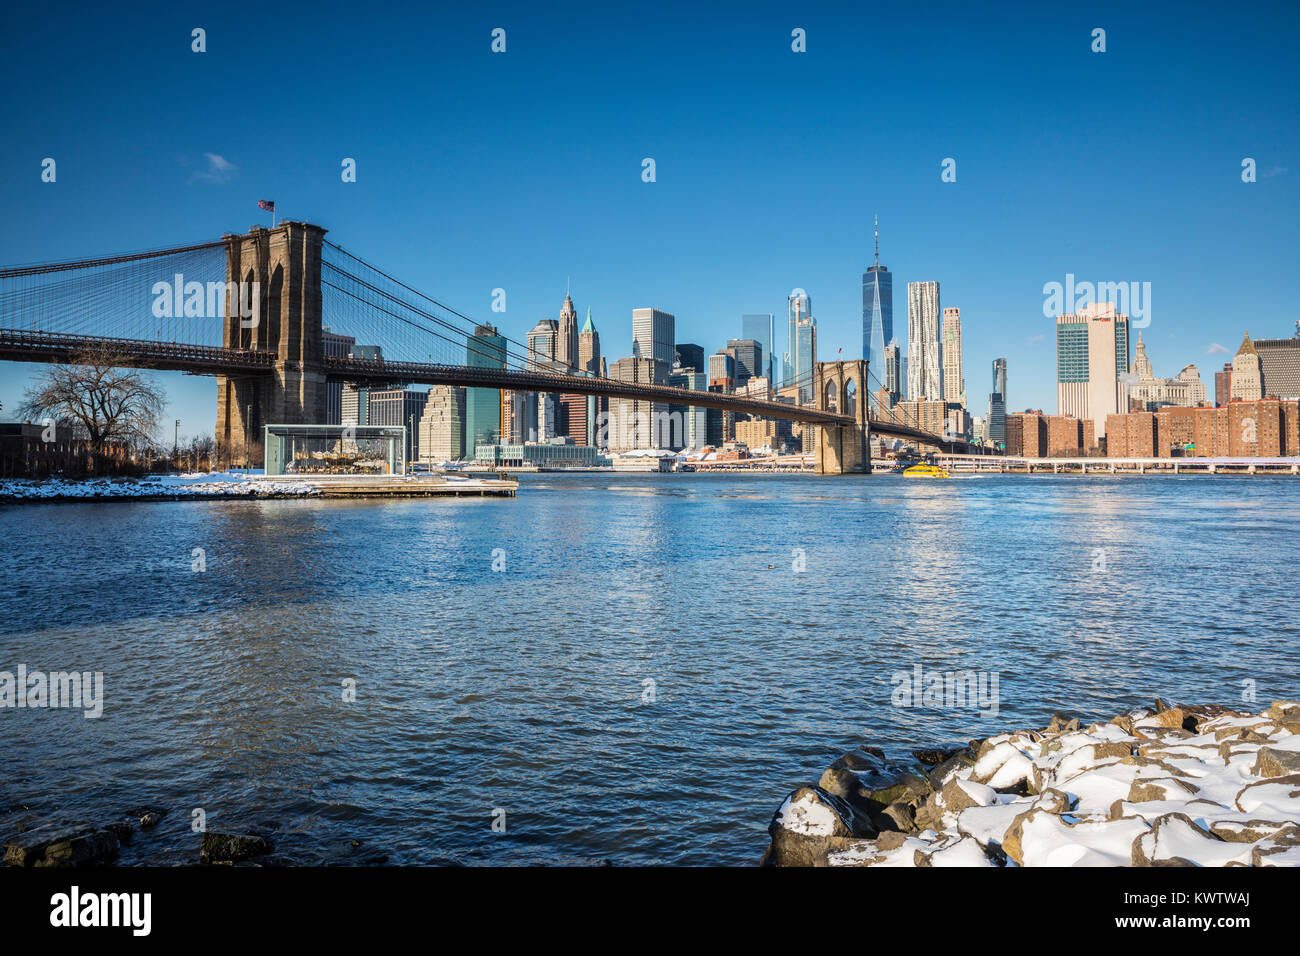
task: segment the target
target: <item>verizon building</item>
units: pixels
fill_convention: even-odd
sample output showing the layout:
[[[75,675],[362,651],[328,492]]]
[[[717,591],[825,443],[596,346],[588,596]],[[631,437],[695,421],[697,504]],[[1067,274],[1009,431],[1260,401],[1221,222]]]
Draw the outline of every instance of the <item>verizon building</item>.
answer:
[[[1058,414],[1092,421],[1097,439],[1105,436],[1106,416],[1128,413],[1129,317],[1115,312],[1113,304],[1104,303],[1089,307],[1077,314],[1065,314],[1057,316]]]

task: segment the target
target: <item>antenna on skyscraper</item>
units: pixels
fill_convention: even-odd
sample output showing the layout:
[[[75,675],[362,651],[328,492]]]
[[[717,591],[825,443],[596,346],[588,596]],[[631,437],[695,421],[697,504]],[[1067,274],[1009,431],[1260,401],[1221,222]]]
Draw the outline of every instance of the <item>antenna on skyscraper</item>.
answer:
[[[875,222],[875,260],[874,265],[879,266],[879,252],[878,229],[878,214],[876,214],[874,218]]]

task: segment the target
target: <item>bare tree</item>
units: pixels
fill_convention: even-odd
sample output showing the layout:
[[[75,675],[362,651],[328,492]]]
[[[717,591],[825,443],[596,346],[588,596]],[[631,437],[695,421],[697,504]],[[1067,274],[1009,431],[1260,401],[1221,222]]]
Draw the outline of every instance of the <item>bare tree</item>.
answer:
[[[26,389],[20,413],[31,421],[47,418],[71,424],[84,432],[98,462],[109,445],[114,444],[137,450],[151,446],[165,403],[164,394],[150,376],[138,369],[125,367],[126,359],[106,351],[76,355],[76,364],[50,366],[39,374],[35,382]]]

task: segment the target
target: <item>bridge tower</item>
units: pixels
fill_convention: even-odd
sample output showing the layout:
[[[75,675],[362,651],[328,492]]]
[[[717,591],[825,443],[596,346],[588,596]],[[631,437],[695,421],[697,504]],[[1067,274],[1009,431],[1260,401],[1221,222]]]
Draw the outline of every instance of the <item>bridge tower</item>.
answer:
[[[870,474],[868,361],[854,360],[815,363],[813,374],[813,391],[818,409],[853,416],[855,424],[817,426],[814,460],[816,473],[829,475]]]
[[[227,295],[222,346],[272,352],[276,355],[270,375],[221,375],[217,377],[218,399],[216,442],[226,465],[249,463],[257,466],[263,459],[262,429],[265,424],[324,424],[326,404],[326,378],[323,366],[321,259],[324,228],[307,223],[287,221],[272,229],[253,227],[247,235],[223,235],[227,248],[226,280],[242,291],[240,296]]]

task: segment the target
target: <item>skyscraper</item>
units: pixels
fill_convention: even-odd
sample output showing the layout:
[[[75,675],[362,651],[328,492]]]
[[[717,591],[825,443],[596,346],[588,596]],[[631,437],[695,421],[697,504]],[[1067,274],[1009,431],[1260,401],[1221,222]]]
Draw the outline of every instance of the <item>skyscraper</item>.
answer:
[[[576,311],[571,297],[566,290],[566,297],[557,324],[557,338],[555,358],[564,364],[566,368],[571,369],[576,367],[578,363],[578,331]]]
[[[896,341],[885,346],[883,354],[883,372],[875,372],[869,368],[869,372],[878,375],[884,383],[884,387],[890,398],[890,404],[896,404],[902,399],[902,388],[903,378],[902,374],[901,351]]]
[[[744,385],[752,378],[763,376],[763,353],[761,343],[753,339],[745,339],[732,339],[727,342],[727,351],[731,353],[735,361],[735,384],[738,388]]]
[[[884,349],[894,340],[892,317],[892,277],[890,271],[879,264],[878,221],[877,216],[875,230],[875,256],[873,264],[863,274],[863,347],[862,356],[869,361],[869,371],[883,381],[881,369],[884,358]]]
[[[675,365],[684,368],[689,368],[699,372],[707,372],[704,349],[699,345],[687,343],[679,343],[675,347],[677,361]]]
[[[585,322],[578,337],[577,365],[579,370],[599,375],[601,355],[599,335],[592,319],[590,308],[588,308]]]
[[[527,335],[528,355],[528,368],[533,369],[549,367],[549,363],[556,360],[559,335],[559,323],[554,319],[540,319]]]
[[[588,308],[585,322],[578,337],[578,373],[593,376],[600,375],[602,362],[599,336]],[[583,444],[595,445],[598,432],[599,413],[602,409],[602,402],[608,401],[597,396],[589,395],[584,397]],[[577,441],[577,425],[574,419],[577,407],[575,403],[566,397],[568,405],[568,434]]]
[[[762,346],[763,369],[755,370],[754,374],[767,377],[769,382],[775,384],[776,365],[774,355],[774,330],[773,314],[742,314],[742,339],[753,339]]]
[[[633,356],[653,360],[662,365],[662,380],[666,380],[666,376],[672,369],[675,358],[675,315],[652,308],[639,308],[633,310]]]
[[[1007,440],[1006,426],[1007,374],[1006,358],[1000,357],[994,360],[992,366],[992,382],[993,390],[989,397],[989,412],[985,428],[988,440],[995,445],[1005,445]]]
[[[370,391],[367,404],[368,424],[376,426],[397,426],[405,429],[406,434],[405,461],[410,462],[418,460],[421,455],[418,424],[422,417],[429,396],[427,391],[398,388]]]
[[[798,404],[810,404],[813,399],[812,371],[817,359],[817,340],[815,319],[811,315],[799,320],[795,330],[794,380],[798,383]]]
[[[908,283],[908,398],[912,401],[944,401],[942,354],[942,342],[940,332],[940,289],[937,280]]]
[[[435,385],[428,391],[428,400],[418,424],[420,457],[423,461],[434,462],[456,460],[464,457],[464,418],[465,388]]]
[[[465,457],[473,459],[478,444],[494,444],[499,440],[501,429],[501,393],[500,389],[480,388],[470,388],[466,390],[465,433]],[[481,368],[504,368],[506,364],[506,339],[499,335],[496,328],[488,324],[477,326],[473,335],[467,337],[466,366]]]
[[[794,384],[797,376],[797,352],[798,324],[811,315],[811,298],[801,289],[795,289],[788,298],[788,322],[787,349],[782,369],[782,387],[788,387]]]
[[[1100,303],[1087,307],[1077,314],[1057,315],[1058,414],[1092,420],[1097,440],[1105,436],[1106,416],[1128,412],[1129,320],[1127,315],[1116,313],[1113,303]]]
[[[1247,331],[1244,339],[1232,362],[1231,389],[1231,401],[1257,401],[1264,397],[1263,387],[1262,364],[1258,353]]]
[[[949,403],[965,405],[966,401],[964,388],[961,321],[959,308],[949,307],[943,309],[942,331],[943,341],[942,350],[943,368],[944,400]]]

